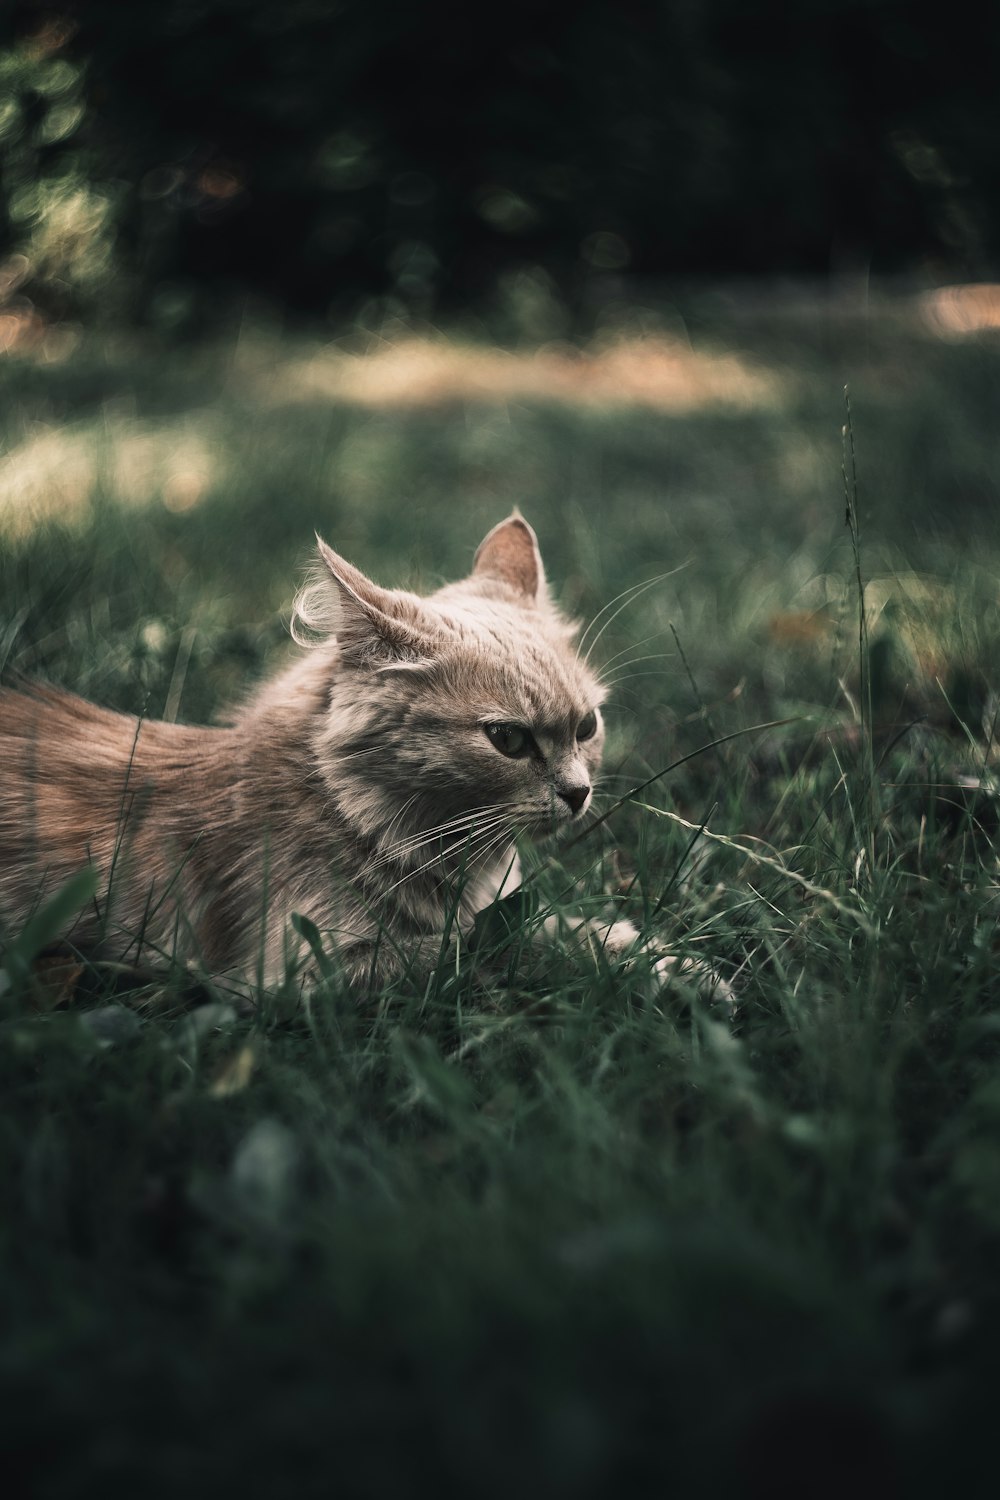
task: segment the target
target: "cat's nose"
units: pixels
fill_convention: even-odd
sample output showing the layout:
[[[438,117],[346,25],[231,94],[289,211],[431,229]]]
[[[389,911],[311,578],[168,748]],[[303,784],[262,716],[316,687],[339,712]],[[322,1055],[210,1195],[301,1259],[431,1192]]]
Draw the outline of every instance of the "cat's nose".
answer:
[[[557,789],[561,799],[565,801],[574,815],[580,812],[584,806],[590,794],[590,786],[585,784],[575,786],[561,787]]]

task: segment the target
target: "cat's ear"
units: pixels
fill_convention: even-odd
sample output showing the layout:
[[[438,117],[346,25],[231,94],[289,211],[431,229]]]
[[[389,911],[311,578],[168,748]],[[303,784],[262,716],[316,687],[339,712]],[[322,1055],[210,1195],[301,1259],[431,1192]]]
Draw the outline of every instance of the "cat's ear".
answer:
[[[536,536],[530,525],[516,512],[491,530],[480,545],[476,553],[473,565],[473,576],[496,579],[515,591],[527,603],[542,605],[547,600],[544,570]]]
[[[318,552],[322,567],[314,581],[303,590],[296,604],[293,628],[297,625],[316,636],[336,637],[344,661],[374,667],[411,666],[425,662],[433,652],[432,634],[421,619],[420,602],[416,597],[380,587],[331,548],[317,535]]]

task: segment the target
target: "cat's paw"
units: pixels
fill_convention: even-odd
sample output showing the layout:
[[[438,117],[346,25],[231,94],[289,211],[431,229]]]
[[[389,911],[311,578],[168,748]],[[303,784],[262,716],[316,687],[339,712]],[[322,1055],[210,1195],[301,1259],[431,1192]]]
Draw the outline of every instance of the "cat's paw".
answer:
[[[733,1016],[738,1006],[738,998],[733,988],[709,965],[697,959],[665,952],[662,946],[643,937],[631,921],[624,919],[604,923],[590,919],[548,918],[542,928],[549,937],[570,935],[577,942],[586,942],[595,958],[620,966],[624,971],[636,973],[652,998],[667,991],[680,989],[695,990],[706,1000],[728,1016]]]
[[[606,955],[626,963],[645,958],[653,958],[649,972],[656,990],[660,992],[681,986],[695,990],[707,1001],[729,1016],[734,1015],[738,1006],[735,990],[709,965],[697,959],[664,952],[657,944],[644,940],[630,921],[623,920],[612,923],[602,936],[601,944]]]
[[[718,1008],[725,1015],[734,1016],[738,1007],[738,998],[732,986],[708,965],[698,960],[673,954],[665,954],[656,959],[652,970],[662,989],[670,989],[679,983],[697,990],[701,997]]]

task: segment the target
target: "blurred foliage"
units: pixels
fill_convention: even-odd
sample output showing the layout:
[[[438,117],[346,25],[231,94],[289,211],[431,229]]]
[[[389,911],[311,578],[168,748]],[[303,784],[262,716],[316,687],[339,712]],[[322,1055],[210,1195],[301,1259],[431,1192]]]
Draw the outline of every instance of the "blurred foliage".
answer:
[[[167,0],[152,8],[100,0],[52,5],[25,0],[8,6],[0,47],[0,244],[7,294],[53,313],[131,315],[163,325],[192,326],[253,296],[336,321],[370,297],[389,298],[417,315],[525,292],[553,286],[577,314],[612,292],[621,274],[927,268],[953,275],[984,275],[1000,243],[1000,129],[994,105],[1000,14],[991,7],[952,7],[945,23],[899,0],[763,0],[750,11],[737,0],[590,0],[584,6],[514,0],[492,14],[490,38],[443,0],[410,7],[399,0]]]

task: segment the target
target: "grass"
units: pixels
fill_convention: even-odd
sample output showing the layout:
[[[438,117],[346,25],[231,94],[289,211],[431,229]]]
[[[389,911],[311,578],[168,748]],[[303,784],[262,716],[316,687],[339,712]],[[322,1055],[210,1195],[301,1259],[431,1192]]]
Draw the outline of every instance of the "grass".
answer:
[[[743,1001],[733,1024],[684,996],[652,1004],[627,977],[556,956],[498,1008],[482,1005],[468,976],[443,973],[424,991],[402,986],[368,1015],[329,983],[303,1001],[266,995],[251,1018],[213,999],[192,1009],[166,979],[123,990],[112,975],[45,968],[12,933],[0,1006],[3,1423],[9,1460],[29,1464],[38,1496],[103,1492],[507,1496],[985,1492],[991,1441],[1000,1239],[995,748],[1000,543],[995,468],[996,346],[944,341],[898,310],[861,329],[817,318],[725,320],[706,298],[682,309],[699,358],[721,351],[769,378],[698,407],[523,398],[355,405],[294,384],[318,352],[296,342],[164,352],[84,343],[62,362],[0,365],[6,505],[0,494],[0,659],[116,706],[199,721],[248,688],[286,649],[283,621],[313,528],[382,581],[424,587],[460,573],[485,530],[517,503],[535,526],[559,597],[585,619],[636,582],[669,573],[610,620],[596,651],[615,683],[606,800],[681,762],[536,876],[543,897],[572,907],[608,898],[684,952],[709,954],[733,977]],[[844,379],[849,379],[858,482],[841,483]]]

